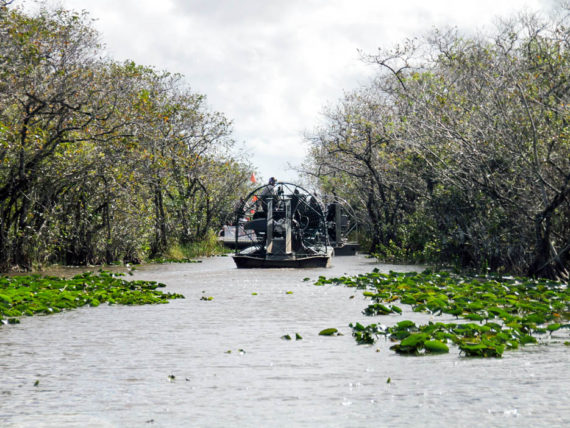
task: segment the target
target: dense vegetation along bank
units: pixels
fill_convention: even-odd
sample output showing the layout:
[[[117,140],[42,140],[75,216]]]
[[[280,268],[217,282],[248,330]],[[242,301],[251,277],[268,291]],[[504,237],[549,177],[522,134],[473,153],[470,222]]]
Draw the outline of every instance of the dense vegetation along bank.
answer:
[[[353,336],[358,344],[374,344],[380,335],[396,343],[390,348],[400,354],[417,355],[449,352],[448,345],[453,344],[466,356],[501,357],[504,351],[531,343],[536,343],[542,338],[548,338],[556,331],[562,328],[570,329],[570,291],[567,284],[553,281],[506,277],[467,277],[445,272],[401,273],[391,272],[386,274],[376,271],[352,277],[327,278],[320,276],[315,285],[335,284],[358,288],[372,301],[362,312],[368,316],[379,316],[393,314],[403,314],[404,309],[394,303],[411,307],[414,312],[426,312],[435,315],[449,314],[458,318],[456,323],[431,322],[421,325],[405,319],[389,327],[376,322],[365,326],[358,322],[350,324]]]
[[[103,303],[127,305],[134,305],[166,303],[171,299],[184,298],[181,294],[160,292],[157,288],[165,287],[164,284],[153,281],[144,281],[140,280],[128,281],[121,278],[122,274],[115,274],[103,271],[97,274],[88,272],[66,279],[58,277],[33,275],[29,276],[0,277],[0,323],[19,323],[18,317],[39,314],[50,314],[87,305],[97,306]]]
[[[116,262],[137,262],[165,256],[174,248],[189,248],[195,243],[210,239],[233,210],[237,196],[247,193],[252,166],[234,150],[231,120],[208,107],[205,95],[192,92],[183,76],[126,61],[121,63],[106,59],[89,15],[62,9],[51,10],[44,8],[33,15],[0,0],[0,270],[6,271],[15,266],[25,269],[52,264],[75,265],[95,265]]]
[[[327,107],[322,125],[309,135],[310,153],[301,170],[320,192],[345,198],[354,209],[361,224],[363,247],[382,258],[466,266],[535,277],[568,279],[570,275],[570,100],[570,8],[561,4],[551,18],[524,14],[499,24],[495,31],[475,37],[461,34],[459,30],[435,31],[425,36],[363,58],[379,70],[367,87],[347,93],[335,106]],[[0,272],[16,266],[25,269],[57,263],[72,265],[135,262],[156,258],[209,238],[231,216],[237,197],[249,193],[251,166],[245,155],[237,155],[231,121],[220,112],[210,111],[205,95],[192,92],[182,76],[126,61],[121,63],[103,58],[99,37],[87,13],[43,9],[33,16],[7,1],[0,0]]]
[[[365,58],[377,71],[366,87],[347,93],[337,104],[326,109],[323,125],[308,136],[311,149],[303,171],[318,182],[324,191],[345,198],[357,212],[367,236],[369,250],[384,258],[449,263],[479,269],[488,267],[498,272],[527,276],[568,280],[570,269],[570,95],[568,80],[570,73],[570,6],[558,7],[549,18],[538,14],[519,14],[476,36],[462,33],[460,29],[441,29],[386,49],[382,48]]]

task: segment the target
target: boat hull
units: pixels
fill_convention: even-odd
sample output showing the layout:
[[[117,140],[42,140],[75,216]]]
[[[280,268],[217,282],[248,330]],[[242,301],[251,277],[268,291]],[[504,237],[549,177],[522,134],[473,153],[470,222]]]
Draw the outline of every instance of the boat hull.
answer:
[[[331,257],[327,255],[317,256],[311,256],[299,258],[272,259],[268,258],[257,257],[246,255],[235,255],[233,258],[237,268],[321,268],[329,266]]]
[[[359,245],[355,243],[346,243],[342,245],[337,247],[334,247],[334,252],[335,256],[351,256],[356,255],[357,252],[359,248]]]
[[[252,240],[247,238],[243,239],[241,238],[236,241],[235,239],[224,239],[223,237],[219,239],[219,242],[225,246],[225,247],[233,249],[243,249],[249,247],[254,244],[256,242]]]

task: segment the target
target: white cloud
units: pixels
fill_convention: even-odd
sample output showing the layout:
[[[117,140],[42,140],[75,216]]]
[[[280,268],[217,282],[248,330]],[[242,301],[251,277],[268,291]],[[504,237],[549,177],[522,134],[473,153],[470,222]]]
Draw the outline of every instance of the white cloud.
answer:
[[[378,0],[200,0],[55,0],[42,3],[60,4],[67,8],[89,11],[108,49],[109,56],[117,60],[132,59],[139,63],[183,74],[194,91],[207,95],[210,106],[233,120],[236,140],[245,142],[261,175],[266,178],[272,175],[291,181],[295,180],[293,172],[285,170],[288,163],[300,164],[305,152],[302,133],[316,125],[323,106],[340,98],[344,91],[350,91],[366,82],[375,70],[359,61],[358,49],[372,53],[380,46],[389,47],[409,37],[419,35],[434,27],[456,26],[463,31],[472,31],[492,24],[497,16],[505,16],[524,9],[533,11],[548,7],[553,0],[484,0],[472,1],[430,0],[384,1]],[[33,0],[20,1],[31,5]]]

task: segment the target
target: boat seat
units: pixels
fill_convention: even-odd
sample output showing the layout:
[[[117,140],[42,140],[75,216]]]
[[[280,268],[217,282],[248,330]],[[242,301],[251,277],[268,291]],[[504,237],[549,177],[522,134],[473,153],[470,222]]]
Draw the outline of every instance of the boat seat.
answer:
[[[256,234],[259,233],[266,233],[266,228],[267,230],[266,222],[267,224],[266,218],[259,218],[246,222],[244,226],[244,229],[249,230],[253,230]]]

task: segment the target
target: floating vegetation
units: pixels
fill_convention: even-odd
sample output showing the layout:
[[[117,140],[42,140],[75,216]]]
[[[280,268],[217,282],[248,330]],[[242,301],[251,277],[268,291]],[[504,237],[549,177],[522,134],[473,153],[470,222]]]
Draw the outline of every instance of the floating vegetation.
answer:
[[[128,281],[120,278],[124,274],[103,271],[97,274],[87,272],[68,279],[50,276],[33,275],[29,276],[0,277],[0,322],[7,324],[19,322],[18,317],[39,314],[50,314],[87,305],[95,307],[103,303],[127,305],[134,305],[166,303],[171,299],[184,298],[181,294],[167,293],[156,290],[166,285],[153,281]]]
[[[360,323],[351,323],[352,334],[358,344],[373,344],[381,335],[396,343],[390,349],[400,354],[415,355],[449,353],[449,343],[457,346],[463,355],[481,357],[501,357],[504,351],[537,342],[540,335],[549,335],[563,328],[570,329],[570,293],[566,284],[548,280],[532,280],[527,278],[467,277],[444,272],[380,273],[376,268],[372,273],[349,277],[330,278],[320,277],[314,285],[338,284],[364,290],[363,295],[373,301],[362,312],[369,317],[403,313],[401,308],[391,303],[396,301],[411,308],[415,312],[422,312],[434,315],[448,314],[456,317],[457,322],[450,323],[432,322],[419,326],[409,320],[403,320],[390,327],[375,323],[366,326]]]
[[[319,335],[324,336],[328,336],[339,335],[338,332],[339,331],[335,328],[328,328],[319,332]]]
[[[151,259],[150,258],[149,263],[159,264],[174,263],[202,263],[202,261],[200,260],[191,259],[187,258],[168,258],[160,257],[158,258]]]
[[[380,334],[385,334],[385,330],[383,327],[376,324],[371,324],[365,327],[358,322],[354,324],[349,324],[353,331],[353,336],[356,340],[358,344],[373,344]]]
[[[286,334],[282,336],[281,335],[281,339],[286,340],[292,340],[292,339],[291,335],[287,334]],[[295,333],[295,340],[301,340],[303,339],[301,335],[299,333]]]

